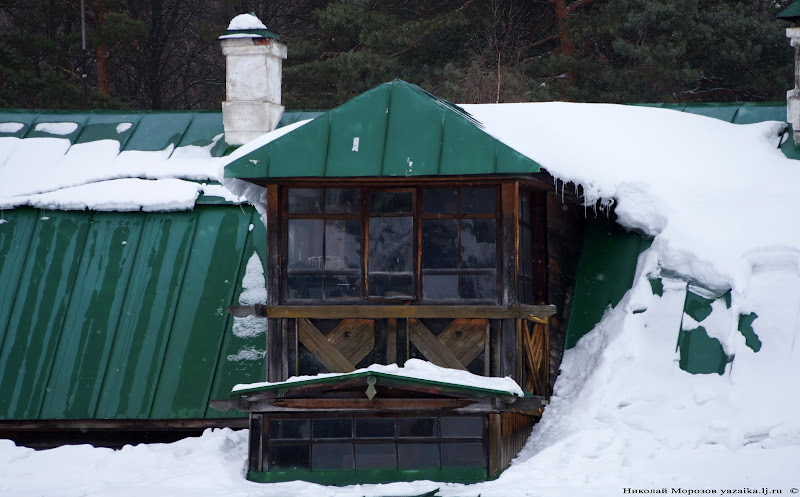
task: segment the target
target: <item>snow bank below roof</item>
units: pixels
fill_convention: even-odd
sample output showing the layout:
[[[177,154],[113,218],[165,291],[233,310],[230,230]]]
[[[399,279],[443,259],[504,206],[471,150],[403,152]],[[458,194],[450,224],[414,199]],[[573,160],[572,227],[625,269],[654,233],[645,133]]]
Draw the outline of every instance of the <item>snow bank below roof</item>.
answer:
[[[459,386],[473,387],[505,392],[519,396],[524,396],[523,391],[515,381],[508,377],[501,378],[495,377],[486,377],[473,374],[467,371],[439,367],[429,362],[416,359],[408,359],[402,368],[396,364],[388,365],[374,364],[366,368],[359,369],[351,373],[325,373],[312,376],[298,376],[292,377],[285,381],[276,383],[264,382],[249,384],[239,384],[234,386],[233,393],[275,385],[284,385],[298,382],[315,380],[323,378],[332,378],[367,372],[374,372],[406,378],[431,381]]]
[[[240,203],[244,200],[218,185],[197,184],[193,181],[216,181],[222,159],[211,157],[211,150],[222,136],[218,134],[208,146],[169,147],[158,151],[120,151],[120,141],[108,139],[76,144],[62,138],[28,138],[0,137],[0,208],[10,208],[28,205],[44,209],[78,209],[130,211],[135,210],[163,211],[192,209],[201,192]],[[45,123],[51,133],[67,131],[67,126],[75,123]]]
[[[562,184],[569,182],[582,185],[588,206],[597,202],[614,203],[619,223],[628,228],[640,230],[655,238],[654,248],[658,253],[661,266],[716,289],[733,288],[735,297],[743,292],[750,274],[753,254],[764,248],[780,249],[800,255],[800,230],[794,228],[798,219],[795,208],[796,185],[800,184],[800,163],[787,159],[777,148],[785,123],[770,122],[748,125],[737,125],[710,118],[659,108],[598,104],[550,103],[524,103],[520,104],[466,105],[461,106],[484,125],[487,132],[540,164]]]

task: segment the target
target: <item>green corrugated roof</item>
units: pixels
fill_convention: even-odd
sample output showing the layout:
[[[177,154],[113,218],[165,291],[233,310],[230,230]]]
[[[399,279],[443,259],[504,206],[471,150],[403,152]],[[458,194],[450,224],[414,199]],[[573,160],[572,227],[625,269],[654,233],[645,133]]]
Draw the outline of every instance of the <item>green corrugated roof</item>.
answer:
[[[20,123],[21,127],[13,131],[0,129],[0,137],[30,138],[35,137],[65,138],[76,144],[108,139],[119,141],[121,145],[120,151],[138,150],[143,151],[163,150],[170,146],[206,146],[212,143],[214,137],[224,133],[221,111],[132,111],[128,112],[108,111],[61,111],[15,110],[0,110],[0,124]],[[312,119],[320,115],[320,111],[301,110],[285,112],[277,127],[281,127],[305,119]],[[73,123],[77,126],[74,131],[63,135],[36,129],[37,125],[46,123]],[[211,152],[212,157],[219,157],[225,154],[227,146],[223,140],[218,140]]]
[[[539,165],[486,133],[472,117],[461,109],[415,86],[398,80],[377,87],[318,117],[301,127],[231,162],[225,169],[225,176],[234,178],[414,176],[530,173],[539,172]]]
[[[238,396],[245,394],[262,391],[283,390],[289,391],[314,385],[334,384],[371,376],[379,379],[383,379],[394,384],[433,386],[444,391],[458,391],[481,395],[512,397],[517,396],[507,391],[426,379],[417,378],[376,371],[358,371],[358,372],[316,377],[305,380],[274,383],[235,391],[229,395]]]
[[[263,359],[255,356],[264,348],[264,336],[240,337],[232,333],[233,318],[225,312],[226,305],[237,304],[247,260],[256,252],[264,261],[266,233],[253,207],[229,205],[199,205],[192,211],[167,213],[67,212],[23,208],[1,212],[0,231],[0,419],[142,419],[195,418],[243,415],[235,413],[222,414],[208,407],[209,399],[225,397],[236,382],[265,380]],[[242,351],[248,351],[249,359],[237,360]]]

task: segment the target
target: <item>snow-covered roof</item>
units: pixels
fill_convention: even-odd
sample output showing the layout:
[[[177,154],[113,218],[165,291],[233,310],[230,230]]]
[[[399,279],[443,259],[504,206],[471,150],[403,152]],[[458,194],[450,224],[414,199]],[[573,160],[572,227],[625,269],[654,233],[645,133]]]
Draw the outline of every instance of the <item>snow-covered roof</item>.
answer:
[[[800,230],[790,229],[799,219],[792,206],[796,195],[794,185],[800,184],[800,168],[797,161],[788,159],[777,146],[786,138],[786,123],[777,121],[740,125],[667,109],[607,104],[525,103],[521,104],[463,105],[464,109],[480,121],[488,133],[535,161],[557,179],[557,189],[582,187],[586,205],[613,205],[620,224],[655,238],[654,250],[658,251],[662,266],[716,289],[734,288],[734,292],[744,291],[756,254],[763,249],[800,251]],[[760,184],[770,185],[760,190]]]
[[[467,371],[444,368],[419,359],[409,359],[402,367],[395,364],[385,365],[376,364],[348,373],[326,373],[310,376],[294,376],[282,382],[262,382],[250,384],[239,384],[234,386],[232,393],[237,394],[248,392],[296,386],[303,384],[322,382],[328,380],[346,379],[372,373],[391,378],[420,380],[445,386],[460,387],[518,396],[524,396],[523,392],[519,385],[512,379],[508,377],[487,377],[473,374]]]
[[[166,211],[192,209],[200,195],[219,197],[237,203],[244,201],[219,185],[217,180],[221,155],[225,149],[219,116],[212,114],[175,113],[162,115],[150,113],[46,114],[17,112],[0,115],[5,122],[0,123],[0,210],[27,205],[43,209],[72,210]]]

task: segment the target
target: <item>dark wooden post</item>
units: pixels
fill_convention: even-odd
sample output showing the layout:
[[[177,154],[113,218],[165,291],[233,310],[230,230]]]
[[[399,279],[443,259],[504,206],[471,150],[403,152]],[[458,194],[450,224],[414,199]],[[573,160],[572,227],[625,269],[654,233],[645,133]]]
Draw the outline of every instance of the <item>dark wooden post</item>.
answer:
[[[267,290],[267,305],[280,305],[281,271],[281,229],[281,217],[279,185],[267,185],[267,192],[267,276],[266,280]],[[282,319],[268,318],[267,323],[267,340],[266,375],[267,381],[282,381],[287,379],[288,367],[288,359],[286,351],[286,329]]]

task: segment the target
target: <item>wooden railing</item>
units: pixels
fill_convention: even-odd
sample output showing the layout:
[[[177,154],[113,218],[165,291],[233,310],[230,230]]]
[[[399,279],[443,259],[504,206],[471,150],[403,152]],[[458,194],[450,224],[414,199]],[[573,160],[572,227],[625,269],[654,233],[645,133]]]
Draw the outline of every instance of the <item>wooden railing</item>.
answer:
[[[251,315],[268,318],[280,318],[353,319],[418,318],[464,318],[497,319],[510,318],[514,319],[535,320],[545,319],[555,314],[557,308],[553,305],[518,305],[500,306],[478,305],[282,305],[270,306],[257,304],[253,306],[228,306],[228,312],[237,317],[243,317]]]
[[[408,357],[411,344],[429,361],[443,367],[466,370],[470,363],[482,354],[485,358],[483,374],[488,376],[492,374],[511,375],[525,391],[547,398],[550,392],[549,349],[549,317],[557,312],[554,305],[511,305],[505,306],[465,305],[255,305],[251,306],[228,306],[228,312],[238,317],[253,315],[276,320],[284,320],[287,346],[302,344],[330,372],[350,372],[356,369],[357,365],[376,345],[376,320],[384,320],[383,330],[387,363],[391,363],[402,357]],[[499,350],[490,362],[490,320],[504,320],[503,328],[510,326],[516,328],[516,337],[506,335],[504,349],[507,355],[516,349],[516,357],[510,363]],[[451,323],[442,331],[433,334],[420,319],[452,319]],[[340,321],[334,329],[324,333],[314,324],[316,319]],[[286,365],[289,375],[299,374],[296,361]],[[405,352],[400,355],[398,347],[405,343]],[[400,329],[404,330],[402,342],[398,337]],[[498,369],[489,368],[492,360]]]

